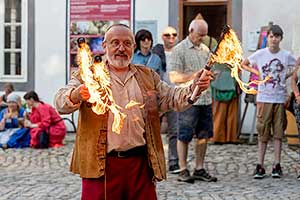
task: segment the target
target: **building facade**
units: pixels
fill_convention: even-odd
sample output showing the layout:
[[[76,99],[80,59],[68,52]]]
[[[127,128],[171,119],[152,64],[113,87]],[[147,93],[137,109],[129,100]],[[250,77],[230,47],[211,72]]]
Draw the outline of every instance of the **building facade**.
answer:
[[[89,1],[63,0],[0,0],[0,91],[3,91],[4,82],[12,82],[17,90],[21,95],[30,90],[35,90],[45,102],[52,104],[54,95],[58,88],[65,84],[68,80],[70,75],[70,31],[71,27],[70,14],[70,8],[72,3]],[[209,34],[218,38],[224,24],[230,24],[238,34],[243,46],[244,57],[248,56],[255,50],[257,43],[257,37],[262,27],[267,25],[271,22],[281,25],[284,31],[284,36],[282,47],[293,52],[296,56],[300,56],[300,16],[296,14],[300,4],[299,0],[289,0],[287,4],[284,0],[269,0],[263,1],[255,0],[140,0],[119,0],[117,2],[130,1],[130,26],[135,32],[140,28],[147,28],[152,32],[155,42],[161,42],[160,35],[165,26],[171,25],[177,28],[181,39],[187,35],[187,25],[200,12],[209,25]],[[242,132],[250,132],[253,124],[254,107],[250,107]],[[246,81],[248,74],[244,73],[243,76]],[[242,100],[241,112],[245,106]]]

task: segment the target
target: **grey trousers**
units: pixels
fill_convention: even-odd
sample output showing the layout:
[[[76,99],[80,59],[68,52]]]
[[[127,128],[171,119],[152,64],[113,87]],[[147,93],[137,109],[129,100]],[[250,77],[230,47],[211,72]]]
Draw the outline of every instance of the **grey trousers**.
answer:
[[[168,140],[168,165],[169,167],[173,165],[178,165],[178,161],[177,146],[177,137],[178,125],[177,127],[178,116],[177,112],[173,111],[171,111],[167,113],[166,114],[168,126],[167,132]]]

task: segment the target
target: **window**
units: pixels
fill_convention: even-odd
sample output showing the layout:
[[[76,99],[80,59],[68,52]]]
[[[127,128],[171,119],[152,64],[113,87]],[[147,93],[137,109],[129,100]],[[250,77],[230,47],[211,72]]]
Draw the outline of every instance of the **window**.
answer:
[[[27,82],[27,14],[27,0],[0,0],[0,82]]]

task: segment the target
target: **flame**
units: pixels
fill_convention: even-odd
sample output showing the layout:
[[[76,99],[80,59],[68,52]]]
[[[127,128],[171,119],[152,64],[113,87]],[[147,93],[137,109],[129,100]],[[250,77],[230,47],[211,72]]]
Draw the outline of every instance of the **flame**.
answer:
[[[125,109],[129,109],[135,106],[139,106],[141,108],[145,107],[144,106],[144,105],[140,103],[133,100],[131,100],[125,107]]]
[[[243,82],[239,77],[239,70],[243,70],[241,66],[241,63],[243,59],[242,54],[242,48],[237,36],[235,32],[231,28],[226,32],[224,33],[223,38],[218,45],[217,49],[214,55],[213,53],[209,61],[209,64],[216,62],[223,64],[227,64],[231,70],[231,76],[235,78],[238,83],[240,87],[245,93],[251,94],[255,94],[258,92],[252,87],[248,89],[248,85],[249,86],[252,84],[260,84],[265,82],[270,79],[267,76],[264,80],[260,81],[252,81],[248,83]]]
[[[114,114],[114,118],[112,126],[112,131],[119,134],[123,126],[124,120],[126,116],[124,113],[120,112],[121,107],[116,104],[113,98],[112,92],[110,86],[110,76],[106,65],[102,62],[98,62],[92,63],[91,51],[90,51],[89,47],[86,43],[82,43],[78,49],[78,58],[81,76],[84,83],[88,89],[90,96],[88,102],[92,104],[92,111],[98,115],[103,114],[109,110]]]

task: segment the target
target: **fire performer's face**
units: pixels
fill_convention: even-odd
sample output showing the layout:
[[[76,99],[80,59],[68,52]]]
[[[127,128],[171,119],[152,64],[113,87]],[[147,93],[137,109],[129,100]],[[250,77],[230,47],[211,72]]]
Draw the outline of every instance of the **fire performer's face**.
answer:
[[[130,29],[120,26],[115,26],[117,27],[113,27],[106,33],[105,37],[105,41],[103,43],[103,48],[105,49],[108,62],[108,63],[114,67],[119,68],[123,68],[128,67],[131,61],[135,45],[133,34]]]

